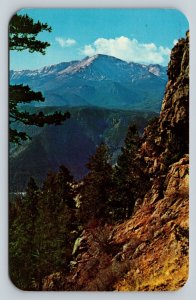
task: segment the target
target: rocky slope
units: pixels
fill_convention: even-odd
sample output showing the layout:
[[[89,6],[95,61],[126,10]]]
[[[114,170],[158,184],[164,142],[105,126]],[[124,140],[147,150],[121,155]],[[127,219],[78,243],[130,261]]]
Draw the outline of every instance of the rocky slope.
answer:
[[[160,116],[156,123],[146,128],[143,145],[141,151],[145,158],[148,164],[147,171],[151,173],[152,185],[150,190],[146,195],[142,204],[136,211],[132,219],[119,226],[114,235],[114,241],[117,243],[123,243],[124,251],[124,259],[130,261],[131,266],[128,272],[114,285],[115,289],[120,291],[135,290],[176,290],[185,284],[188,276],[188,242],[189,178],[189,162],[188,151],[189,143],[188,139],[189,123],[189,33],[187,33],[186,39],[181,39],[173,49],[171,55],[171,59],[168,68],[168,74],[169,80],[167,86]],[[137,241],[137,246],[130,250],[130,245],[135,238]],[[152,130],[155,125],[156,131]]]
[[[137,290],[175,290],[184,285],[188,276],[188,184],[189,172],[188,157],[187,155],[178,162],[172,165],[163,183],[160,179],[154,180],[153,185],[150,191],[145,197],[143,204],[137,211],[132,219],[118,227],[114,235],[114,242],[123,244],[123,249],[119,254],[122,260],[126,260],[130,261],[130,268],[126,275],[116,282],[114,286],[116,290],[122,291]]]
[[[152,184],[144,199],[138,199],[133,216],[123,223],[113,226],[107,224],[103,226],[99,223],[90,224],[88,228],[84,230],[80,237],[76,242],[73,255],[75,259],[72,263],[72,270],[69,276],[65,277],[60,273],[53,274],[43,280],[43,290],[50,290],[97,290],[136,291],[176,290],[184,285],[188,276],[188,247],[189,173],[188,138],[189,63],[189,33],[186,38],[179,41],[172,51],[168,71],[169,80],[167,86],[160,116],[146,128],[141,148],[137,156],[144,156],[147,165],[146,170],[150,175]]]

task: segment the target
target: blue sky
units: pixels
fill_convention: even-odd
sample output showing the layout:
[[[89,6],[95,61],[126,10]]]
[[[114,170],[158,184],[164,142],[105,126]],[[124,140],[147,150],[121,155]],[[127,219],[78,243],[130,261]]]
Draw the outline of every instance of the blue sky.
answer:
[[[44,66],[72,60],[79,60],[87,56],[91,56],[100,53],[115,56],[124,60],[148,64],[151,63],[158,63],[163,65],[167,65],[171,49],[175,43],[179,38],[184,37],[189,25],[185,16],[177,10],[157,9],[24,9],[18,12],[21,14],[27,14],[32,17],[35,21],[39,20],[44,23],[48,23],[52,28],[52,33],[44,32],[39,34],[39,38],[44,41],[48,41],[51,45],[46,51],[46,55],[42,55],[38,53],[30,53],[26,51],[21,52],[11,51],[10,56],[10,69],[18,70],[27,69],[37,69]]]

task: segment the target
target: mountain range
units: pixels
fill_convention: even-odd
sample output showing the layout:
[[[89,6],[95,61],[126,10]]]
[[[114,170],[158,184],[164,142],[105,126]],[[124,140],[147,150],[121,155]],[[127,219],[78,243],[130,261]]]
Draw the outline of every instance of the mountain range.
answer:
[[[157,64],[145,65],[132,62],[128,63],[117,58],[110,56],[99,54],[91,57],[87,57],[80,61],[63,62],[58,64],[49,66],[36,70],[10,71],[10,84],[28,84],[34,90],[41,91],[45,97],[45,102],[40,104],[36,102],[31,104],[35,106],[67,106],[71,107],[82,106],[91,106],[109,108],[147,110],[159,112],[167,80],[167,72],[166,68]]]
[[[15,129],[26,132],[33,137],[31,141],[26,142],[21,146],[12,145],[10,149],[10,191],[24,191],[31,175],[41,184],[46,175],[50,171],[57,171],[59,166],[63,164],[69,168],[75,179],[80,180],[87,172],[86,164],[90,156],[94,154],[98,145],[103,142],[109,146],[113,164],[115,163],[122,147],[129,123],[136,124],[141,135],[149,119],[153,118],[159,112],[167,80],[167,68],[159,65],[144,65],[131,62],[129,63],[108,55],[96,55],[79,61],[64,62],[35,70],[10,71],[10,84],[27,84],[35,91],[41,91],[45,97],[45,102],[34,102],[19,108],[33,112],[41,110],[46,114],[59,110],[63,112],[67,111],[71,112],[71,118],[61,126],[47,126],[40,128],[33,126],[25,126],[19,122],[15,123]]]

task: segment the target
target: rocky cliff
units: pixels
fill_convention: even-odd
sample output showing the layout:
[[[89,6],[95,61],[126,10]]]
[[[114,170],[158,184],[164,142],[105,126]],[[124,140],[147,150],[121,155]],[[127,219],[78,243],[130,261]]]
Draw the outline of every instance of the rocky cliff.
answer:
[[[74,250],[75,259],[72,263],[71,273],[66,277],[59,273],[54,274],[44,279],[43,290],[67,289],[74,290],[105,290],[128,291],[176,290],[184,285],[188,276],[188,246],[189,174],[188,140],[189,108],[189,34],[188,32],[185,39],[180,39],[171,52],[171,58],[168,68],[168,75],[169,79],[164,96],[160,117],[152,121],[145,130],[142,143],[138,156],[144,157],[146,164],[146,170],[150,175],[151,187],[143,199],[138,200],[133,216],[128,220],[114,226],[110,225],[92,224],[82,234]]]
[[[141,148],[141,153],[145,158],[148,165],[147,170],[151,175],[152,187],[146,195],[142,204],[136,211],[133,217],[128,221],[118,227],[114,235],[114,242],[124,244],[124,259],[131,262],[130,270],[118,280],[115,285],[115,290],[175,290],[183,286],[187,279],[188,275],[188,211],[189,207],[188,203],[189,191],[189,159],[188,154],[189,140],[189,34],[188,32],[185,39],[180,39],[171,52],[171,58],[168,68],[168,76],[169,80],[167,85],[159,119],[156,120],[146,128],[144,136],[144,141]],[[130,250],[129,243],[138,238],[137,246]]]

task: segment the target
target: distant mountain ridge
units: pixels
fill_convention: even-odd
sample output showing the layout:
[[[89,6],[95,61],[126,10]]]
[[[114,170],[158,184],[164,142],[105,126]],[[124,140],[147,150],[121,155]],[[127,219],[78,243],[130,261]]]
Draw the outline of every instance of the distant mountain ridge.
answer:
[[[97,146],[102,142],[106,143],[109,147],[112,158],[112,163],[115,163],[117,158],[124,143],[124,140],[129,124],[136,124],[141,135],[149,119],[158,115],[155,113],[123,110],[112,110],[101,108],[84,107],[80,108],[70,108],[71,117],[61,126],[47,126],[40,128],[33,126],[25,126],[22,124],[16,124],[18,130],[25,130],[33,139],[21,146],[10,147],[10,191],[24,191],[31,175],[35,178],[38,183],[41,183],[49,171],[57,171],[59,166],[63,164],[68,167],[75,179],[81,179],[87,172],[86,164],[91,156],[95,153]],[[44,113],[51,113],[57,109],[49,107],[44,109]],[[63,113],[67,108],[62,108]],[[32,108],[32,110],[38,110],[38,108]]]
[[[42,91],[45,97],[45,102],[40,104],[46,106],[95,106],[107,108],[130,109],[135,109],[156,111],[160,110],[162,100],[167,80],[167,68],[156,64],[147,65],[131,62],[129,63],[114,57],[100,54],[94,56],[85,58],[80,61],[63,62],[58,64],[44,67],[40,69],[34,70],[10,71],[10,84],[28,84],[32,89]],[[34,106],[40,105],[36,102]]]

